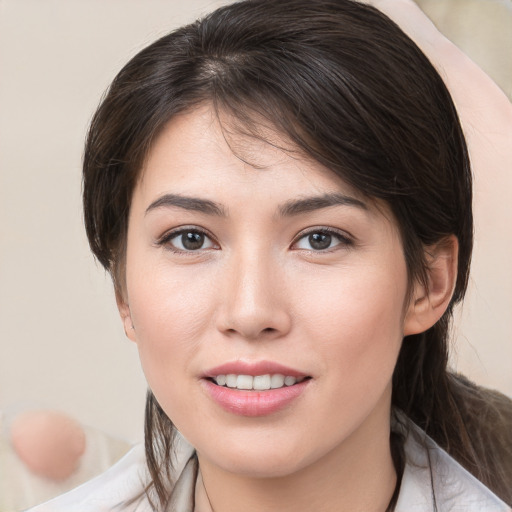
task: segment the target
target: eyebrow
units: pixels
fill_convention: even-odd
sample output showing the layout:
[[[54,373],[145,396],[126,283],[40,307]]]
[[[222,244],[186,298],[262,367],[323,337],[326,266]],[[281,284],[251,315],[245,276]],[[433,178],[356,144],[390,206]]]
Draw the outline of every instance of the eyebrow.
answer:
[[[350,206],[357,207],[364,210],[368,210],[367,206],[364,202],[352,197],[337,193],[328,193],[320,196],[307,197],[288,201],[278,208],[278,213],[284,217],[293,216],[325,208],[336,206]],[[209,215],[222,216],[227,216],[226,211],[223,206],[211,200],[174,194],[165,194],[157,199],[149,205],[145,212],[146,215],[151,211],[159,208],[176,207],[191,211],[195,211]]]
[[[282,216],[293,216],[317,210],[334,206],[352,206],[367,211],[368,209],[367,205],[363,202],[355,198],[338,193],[329,193],[319,196],[307,197],[296,200],[292,200],[287,202],[279,208],[279,214]]]
[[[165,194],[150,204],[144,213],[147,214],[153,210],[164,207],[176,207],[191,211],[194,211],[210,215],[221,216],[226,216],[226,212],[222,206],[210,200],[173,194]]]

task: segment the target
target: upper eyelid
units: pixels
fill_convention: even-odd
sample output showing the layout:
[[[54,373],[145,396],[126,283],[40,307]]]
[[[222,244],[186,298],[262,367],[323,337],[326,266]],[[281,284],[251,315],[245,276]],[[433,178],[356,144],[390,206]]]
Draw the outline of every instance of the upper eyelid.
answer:
[[[293,245],[299,240],[304,237],[311,234],[316,233],[323,232],[336,235],[349,241],[355,242],[355,237],[348,232],[340,229],[326,226],[314,226],[316,227],[306,228],[299,232],[295,237],[292,242]]]
[[[185,232],[198,232],[203,234],[210,238],[214,243],[218,244],[216,239],[211,232],[204,228],[198,226],[192,225],[186,225],[182,226],[176,227],[165,232],[160,236],[156,239],[155,244],[160,245],[167,242],[171,239]]]
[[[300,231],[293,239],[291,243],[291,246],[295,245],[299,240],[313,233],[324,232],[334,235],[346,240],[351,243],[355,243],[356,238],[347,231],[328,226],[311,226]],[[212,240],[215,244],[220,245],[215,236],[208,229],[195,225],[183,225],[171,229],[165,232],[155,240],[155,244],[160,245],[164,244],[174,237],[179,235],[184,232],[191,231],[199,232],[205,235]]]

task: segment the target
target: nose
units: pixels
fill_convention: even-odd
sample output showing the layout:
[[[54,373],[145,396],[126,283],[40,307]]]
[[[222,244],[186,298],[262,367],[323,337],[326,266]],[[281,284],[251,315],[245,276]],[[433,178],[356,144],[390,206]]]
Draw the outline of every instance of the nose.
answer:
[[[276,261],[272,262],[268,255],[258,256],[254,254],[244,256],[234,257],[225,270],[222,291],[221,304],[217,320],[218,330],[229,336],[239,336],[247,340],[274,339],[284,336],[289,332],[292,322],[284,285],[284,278],[282,269]]]

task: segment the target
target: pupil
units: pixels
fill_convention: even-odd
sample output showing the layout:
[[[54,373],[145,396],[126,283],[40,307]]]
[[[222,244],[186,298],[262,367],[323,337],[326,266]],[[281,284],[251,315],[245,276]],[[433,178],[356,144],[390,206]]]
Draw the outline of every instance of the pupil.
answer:
[[[332,239],[331,235],[320,233],[314,233],[309,236],[309,242],[312,248],[319,250],[328,249],[331,244]]]
[[[193,250],[200,249],[204,243],[204,235],[201,233],[193,232],[189,232],[182,235],[182,243],[185,248],[189,250]]]

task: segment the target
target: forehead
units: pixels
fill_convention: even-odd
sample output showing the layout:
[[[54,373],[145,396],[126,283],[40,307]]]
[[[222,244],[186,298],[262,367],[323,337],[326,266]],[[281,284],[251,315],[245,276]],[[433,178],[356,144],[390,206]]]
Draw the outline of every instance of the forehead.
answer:
[[[374,201],[346,183],[342,178],[308,156],[288,139],[277,132],[273,127],[260,125],[257,132],[246,130],[235,120],[226,115],[218,115],[207,106],[175,116],[163,129],[152,145],[144,164],[137,189],[145,194],[161,193],[163,188],[173,188],[185,193],[201,188],[210,195],[232,191],[239,195],[245,190],[249,195],[257,191],[265,190],[268,197],[277,197],[279,193],[287,195],[342,192],[363,202],[372,204]]]

